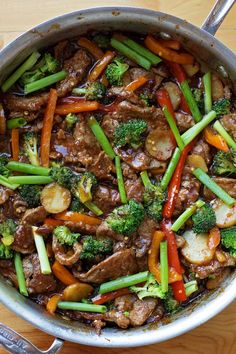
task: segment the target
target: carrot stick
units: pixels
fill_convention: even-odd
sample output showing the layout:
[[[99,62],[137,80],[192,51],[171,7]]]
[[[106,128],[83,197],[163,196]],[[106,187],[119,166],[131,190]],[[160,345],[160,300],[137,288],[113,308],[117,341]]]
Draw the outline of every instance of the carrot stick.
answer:
[[[218,149],[226,152],[229,151],[228,145],[227,144],[221,135],[217,134],[216,135],[212,129],[213,128],[208,127],[204,129],[204,137],[207,142],[211,145],[217,148]]]
[[[64,224],[64,222],[60,220],[56,220],[51,218],[48,218],[44,220],[44,225],[53,226],[59,226]]]
[[[133,81],[128,84],[125,88],[127,91],[131,91],[132,92],[136,90],[145,84],[148,80],[146,77],[142,76]]]
[[[19,129],[17,128],[13,129],[12,128],[11,135],[11,140],[12,154],[12,158],[14,161],[18,161],[19,159]]]
[[[97,218],[75,212],[61,212],[63,213],[56,214],[55,217],[57,219],[66,221],[79,222],[83,222],[90,225],[97,225],[101,224],[101,220]]]
[[[63,284],[67,285],[71,285],[77,283],[78,281],[67,269],[56,260],[53,265],[52,268],[53,273],[57,279],[59,279]]]
[[[104,54],[102,50],[94,43],[85,37],[81,37],[78,41],[78,44],[82,47],[83,47],[89,51],[95,58],[96,59],[98,60],[102,58]]]
[[[52,296],[48,301],[46,307],[47,311],[52,315],[54,315],[55,311],[56,311],[58,302],[62,300],[62,295],[60,294],[56,294]]]
[[[115,55],[113,52],[109,51],[107,51],[101,59],[92,70],[88,76],[88,80],[91,81],[96,81],[98,78],[103,72],[106,69],[107,65],[111,62]]]
[[[101,78],[101,82],[104,86],[108,87],[109,86],[109,82],[106,77],[105,73],[104,72]]]
[[[66,115],[70,113],[75,113],[91,111],[98,110],[100,106],[98,102],[96,101],[83,101],[79,102],[76,102],[68,104],[60,105],[57,106],[55,110],[55,113],[61,115]]]
[[[41,165],[45,167],[49,167],[49,157],[50,149],[51,133],[53,124],[53,120],[56,106],[57,98],[57,91],[54,89],[50,89],[50,90],[47,107],[46,108],[44,114],[43,126],[41,136]]]
[[[180,48],[180,42],[176,40],[162,39],[158,39],[159,44],[160,44],[165,47],[168,48],[174,49],[175,50],[179,50]]]
[[[187,53],[177,53],[174,51],[170,49],[165,47],[159,43],[160,42],[150,35],[148,35],[145,40],[145,43],[146,47],[154,53],[167,60],[181,64],[191,64],[195,61],[194,60],[193,56]]]

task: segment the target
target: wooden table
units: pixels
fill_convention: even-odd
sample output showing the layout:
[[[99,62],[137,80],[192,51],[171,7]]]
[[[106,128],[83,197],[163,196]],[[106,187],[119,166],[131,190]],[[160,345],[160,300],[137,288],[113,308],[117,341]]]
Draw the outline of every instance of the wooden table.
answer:
[[[0,23],[0,39],[4,44],[13,39],[21,33],[39,23],[50,18],[61,14],[79,9],[100,5],[112,5],[116,6],[121,5],[138,6],[158,10],[172,14],[185,19],[199,26],[200,26],[213,4],[214,0],[138,0],[134,1],[124,0],[97,1],[89,0],[21,0],[1,0]],[[236,303],[234,303],[216,317],[200,327],[182,336],[164,343],[141,348],[119,349],[102,349],[82,346],[70,343],[66,343],[62,351],[63,354],[86,353],[120,354],[125,353],[130,354],[134,353],[139,354],[170,354],[217,354],[236,354],[236,318],[235,314],[236,308]],[[54,338],[36,329],[24,321],[20,319],[0,305],[0,321],[6,324],[26,337],[36,345],[42,349],[47,349]],[[236,50],[236,28],[235,24],[236,10],[235,6],[222,25],[217,35],[217,37],[233,50]],[[0,349],[0,354],[6,353],[4,350]]]

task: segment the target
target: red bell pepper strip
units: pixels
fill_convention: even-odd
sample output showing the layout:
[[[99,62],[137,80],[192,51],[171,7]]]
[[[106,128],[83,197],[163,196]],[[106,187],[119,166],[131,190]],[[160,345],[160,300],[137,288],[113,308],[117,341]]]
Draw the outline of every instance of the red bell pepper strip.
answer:
[[[191,115],[192,114],[190,110],[186,100],[183,94],[181,94],[180,109],[184,112]]]
[[[181,281],[178,281],[172,284],[171,284],[174,296],[177,301],[186,301],[187,299],[186,293],[184,285],[184,283],[181,279]]]
[[[100,294],[93,298],[92,300],[93,304],[95,304],[100,305],[105,303],[111,301],[120,296],[129,294],[130,292],[131,291],[127,288],[124,288],[114,291],[103,294]]]
[[[168,196],[167,201],[164,205],[163,210],[163,218],[170,219],[172,216],[174,211],[176,199],[178,195],[180,188],[182,175],[186,159],[188,154],[192,149],[195,143],[195,140],[194,140],[184,148],[181,154],[180,158],[173,175],[168,189]]]
[[[166,89],[162,88],[159,90],[158,90],[156,95],[158,104],[162,107],[160,108],[162,108],[166,106],[168,110],[171,114],[175,120],[176,123],[176,119],[175,114],[171,100],[168,93]]]

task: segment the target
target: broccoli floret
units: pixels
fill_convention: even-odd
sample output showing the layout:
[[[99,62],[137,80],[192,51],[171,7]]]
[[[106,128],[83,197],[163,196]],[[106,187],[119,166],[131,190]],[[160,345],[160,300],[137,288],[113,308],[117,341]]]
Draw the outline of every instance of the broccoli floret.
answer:
[[[84,213],[85,211],[84,206],[77,197],[73,197],[70,205],[70,210],[74,212]]]
[[[1,224],[0,225],[0,234],[2,237],[1,242],[6,246],[10,246],[14,241],[14,234],[16,230],[17,225],[16,224],[13,219],[8,219]]]
[[[73,130],[72,129],[77,121],[78,121],[78,119],[77,115],[73,114],[74,113],[71,113],[67,114],[67,115],[65,119],[66,124],[66,128],[69,130]]]
[[[109,47],[110,43],[110,36],[102,34],[97,34],[93,37],[93,41],[101,48],[106,49]]]
[[[159,285],[155,279],[155,277],[150,273],[148,276],[147,282],[141,287],[135,286],[131,286],[129,289],[133,292],[137,294],[138,298],[142,300],[143,298],[148,297],[154,297],[164,299],[166,295],[167,294],[163,292],[160,285]]]
[[[152,100],[147,94],[141,93],[139,97],[140,97],[140,99],[144,102],[145,106],[149,107],[152,106]]]
[[[37,146],[37,136],[35,133],[31,132],[28,132],[23,135],[23,146],[25,154],[28,158],[31,164],[39,167],[40,163]]]
[[[25,85],[31,83],[40,79],[44,77],[48,74],[52,74],[57,72],[59,68],[59,62],[49,53],[45,53],[42,59],[35,66],[32,70],[28,71],[25,72],[22,76],[20,80],[23,85]]]
[[[149,185],[145,187],[145,190],[143,196],[143,200],[145,209],[148,215],[149,215],[154,219],[158,221],[162,220],[162,209],[163,203],[165,200],[165,193],[159,185]]]
[[[232,151],[226,152],[222,151],[218,151],[215,155],[213,160],[212,169],[215,174],[220,175],[224,175],[224,174],[228,175],[235,174],[236,172],[236,152]]]
[[[93,187],[97,184],[97,180],[95,176],[91,173],[89,172],[85,172],[84,174],[79,176],[74,180],[72,188],[72,193],[83,203],[87,202],[92,200],[92,187]]]
[[[234,226],[229,228],[223,229],[222,228],[220,232],[221,234],[221,241],[222,245],[226,248],[233,257],[236,257],[236,226]]]
[[[112,212],[107,218],[106,221],[110,226],[112,230],[119,234],[127,235],[131,235],[132,233],[136,231],[136,230],[144,219],[144,214],[145,214],[143,206],[139,203],[134,200],[130,200],[128,204],[115,208]]]
[[[193,216],[192,218],[193,222],[193,231],[198,234],[207,232],[216,225],[216,216],[214,210],[207,204],[206,204],[199,208]]]
[[[162,299],[162,302],[164,306],[166,312],[170,314],[173,314],[177,312],[180,308],[179,302],[178,301],[174,299],[173,294],[172,288],[170,286],[168,290],[164,299]]]
[[[53,167],[50,171],[50,175],[55,182],[62,186],[66,188],[71,189],[73,182],[74,178],[75,180],[75,175],[71,169],[67,167],[63,167],[59,168],[57,167]]]
[[[55,228],[53,232],[53,236],[55,236],[59,242],[59,243],[64,244],[69,246],[73,246],[73,245],[77,240],[80,236],[80,234],[78,233],[72,233],[68,227],[62,225]]]
[[[106,93],[106,89],[105,85],[98,81],[96,82],[91,82],[87,83],[85,87],[81,88],[77,88],[73,89],[73,93],[77,95],[84,95],[86,100],[92,100],[101,101],[104,97]]]
[[[202,90],[198,88],[194,88],[193,90],[192,88],[192,93],[195,100],[201,113],[204,114],[205,109],[204,106],[204,96]]]
[[[147,128],[147,124],[144,120],[140,119],[133,119],[125,123],[121,123],[115,130],[114,135],[115,136],[114,145],[117,147],[121,147],[127,144],[131,145],[135,149],[139,147],[142,143],[141,137],[142,133],[144,133]]]
[[[13,252],[10,248],[9,246],[6,246],[2,243],[0,243],[0,259],[11,259],[13,256]]]
[[[41,187],[38,185],[22,185],[18,190],[21,197],[24,201],[26,201],[29,207],[32,208],[39,206],[40,204]]]
[[[129,65],[125,63],[124,62],[121,58],[117,58],[110,64],[109,64],[105,72],[106,77],[109,82],[111,85],[120,86],[123,84],[123,76],[128,69],[129,67]]]
[[[230,108],[231,104],[229,99],[223,98],[222,98],[217,101],[213,103],[212,108],[216,113],[217,114],[217,118],[223,115],[229,114],[230,112]]]
[[[93,260],[98,256],[103,256],[112,253],[113,246],[113,242],[110,238],[102,239],[96,239],[92,236],[86,236],[83,241],[82,251],[81,251],[80,255],[80,259],[83,260]]]
[[[9,159],[7,157],[3,156],[1,156],[0,159],[0,175],[7,177],[9,177],[11,173],[10,172],[10,171],[6,166],[9,161]]]

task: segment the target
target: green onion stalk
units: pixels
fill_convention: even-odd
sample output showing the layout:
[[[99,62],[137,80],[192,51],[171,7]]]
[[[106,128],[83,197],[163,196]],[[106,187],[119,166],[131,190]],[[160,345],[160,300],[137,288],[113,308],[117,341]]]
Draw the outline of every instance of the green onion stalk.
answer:
[[[122,171],[121,166],[120,158],[121,157],[117,156],[115,158],[115,163],[117,178],[118,188],[120,196],[121,202],[124,204],[128,203],[127,202],[127,197],[124,183]]]
[[[19,292],[23,295],[26,296],[28,296],[28,291],[26,285],[25,277],[23,267],[20,253],[15,253],[14,256],[14,262],[16,273],[19,288]]]
[[[203,77],[204,93],[204,104],[205,112],[206,114],[210,112],[212,109],[212,93],[211,76],[211,72],[207,72]]]
[[[182,139],[172,114],[171,114],[166,106],[164,106],[163,109],[164,114],[167,120],[171,130],[175,138],[176,142],[178,146],[181,151],[184,149],[184,143]]]
[[[33,82],[25,85],[24,89],[24,93],[27,95],[28,94],[45,88],[52,85],[57,82],[62,80],[66,78],[67,74],[67,72],[63,70],[61,71],[56,73],[45,77],[36,81]]]
[[[223,137],[226,142],[232,149],[236,151],[236,143],[224,128],[219,121],[216,121],[213,126],[215,130],[217,130],[219,134]]]
[[[148,278],[149,273],[148,271],[144,271],[144,272],[137,273],[132,275],[122,277],[108,282],[104,283],[100,286],[99,293],[102,294],[106,293],[123,288],[129,287],[135,285],[139,283],[146,282]]]
[[[27,122],[24,118],[20,117],[16,118],[15,118],[8,120],[7,121],[7,129],[11,129],[20,128],[26,125],[27,123]]]
[[[13,177],[9,177],[8,180],[10,183],[23,185],[28,184],[48,184],[54,181],[53,180],[51,177],[47,176],[11,176]]]
[[[179,148],[176,148],[172,156],[167,168],[163,177],[162,178],[161,182],[161,186],[163,190],[166,190],[170,181],[172,177],[179,160],[181,153]]]
[[[0,185],[2,185],[8,188],[13,190],[17,189],[20,185],[20,184],[11,183],[8,178],[4,177],[5,176],[0,175]]]
[[[146,48],[134,41],[128,38],[126,38],[121,42],[123,43],[136,52],[151,62],[152,65],[156,65],[162,61],[158,56],[154,54]]]
[[[107,307],[104,305],[86,304],[87,303],[78,302],[74,302],[60,301],[57,306],[59,309],[66,310],[82,311],[89,312],[104,313],[107,311]]]
[[[195,122],[199,122],[202,118],[202,116],[197,104],[197,103],[194,98],[192,92],[190,88],[187,80],[184,80],[180,85],[184,96],[187,102]]]
[[[50,172],[50,170],[49,168],[37,166],[25,163],[23,163],[15,161],[11,161],[7,164],[7,168],[10,170],[23,173],[36,175],[43,176],[48,176]]]
[[[198,208],[202,207],[205,203],[204,201],[200,200],[198,200],[198,201],[185,210],[176,220],[173,224],[171,228],[172,231],[177,232],[185,223],[196,211]]]
[[[167,241],[162,241],[160,244],[160,264],[161,270],[160,268],[161,282],[161,286],[162,290],[164,293],[168,292],[168,256],[167,245]]]
[[[40,264],[41,272],[46,275],[51,274],[51,268],[48,257],[47,252],[45,245],[43,236],[38,234],[37,233],[37,227],[35,227],[33,226],[32,228],[35,244],[37,251],[39,259]]]

